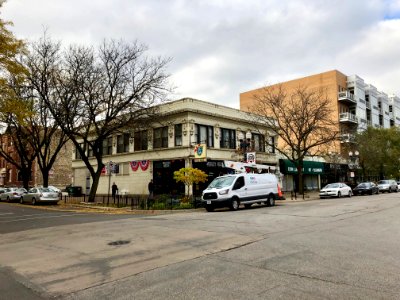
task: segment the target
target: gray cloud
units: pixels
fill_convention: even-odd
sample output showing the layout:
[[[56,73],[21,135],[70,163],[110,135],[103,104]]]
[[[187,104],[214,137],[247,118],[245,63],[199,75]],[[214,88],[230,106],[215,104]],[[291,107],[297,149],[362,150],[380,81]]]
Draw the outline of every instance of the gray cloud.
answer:
[[[372,0],[335,0],[331,1],[317,0],[291,0],[287,1],[273,0],[262,0],[242,1],[238,0],[166,1],[131,1],[125,0],[109,1],[67,0],[52,1],[48,0],[10,0],[3,7],[2,19],[14,21],[14,32],[20,37],[34,39],[42,35],[42,26],[47,27],[51,36],[67,43],[78,43],[95,44],[105,38],[122,38],[129,41],[137,39],[149,46],[151,54],[174,58],[169,67],[177,91],[173,98],[188,96],[231,106],[238,107],[239,93],[269,83],[273,83],[337,68],[348,75],[357,74],[383,91],[400,93],[398,61],[395,56],[399,51],[399,23],[400,1]]]

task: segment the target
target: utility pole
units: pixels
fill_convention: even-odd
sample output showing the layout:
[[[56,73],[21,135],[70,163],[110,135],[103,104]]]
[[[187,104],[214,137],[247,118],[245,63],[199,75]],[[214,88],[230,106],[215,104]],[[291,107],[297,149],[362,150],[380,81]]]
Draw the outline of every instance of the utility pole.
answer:
[[[110,190],[111,184],[111,175],[113,166],[113,162],[111,161],[109,161],[108,164],[109,179],[108,182],[108,190],[107,205],[109,205]]]

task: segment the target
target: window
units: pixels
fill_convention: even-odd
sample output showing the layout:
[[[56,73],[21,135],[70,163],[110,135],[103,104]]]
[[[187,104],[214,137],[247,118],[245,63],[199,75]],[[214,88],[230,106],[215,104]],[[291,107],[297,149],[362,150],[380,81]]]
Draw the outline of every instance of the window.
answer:
[[[234,185],[233,190],[236,190],[242,188],[245,184],[244,178],[245,177],[241,176],[239,177],[238,177]]]
[[[175,138],[175,146],[182,146],[182,124],[177,124],[174,126]]]
[[[196,142],[198,144],[205,144],[209,147],[213,147],[214,145],[213,132],[213,127],[211,126],[201,125],[197,124],[195,125],[194,142]]]
[[[88,150],[87,154],[88,152],[88,157],[93,157],[94,156],[93,149],[90,144],[89,146],[88,144]]]
[[[129,139],[130,135],[129,133],[125,133],[121,135],[118,135],[117,138],[117,153],[124,153],[129,152]]]
[[[154,135],[153,144],[153,148],[168,148],[168,126],[167,126],[155,129],[154,130]]]
[[[275,136],[271,136],[270,139],[270,144],[271,142],[270,147],[270,153],[274,153],[272,154],[276,153],[275,143],[276,141]]]
[[[106,138],[103,142],[103,155],[111,155],[112,153],[112,137],[110,137]]]
[[[229,129],[221,128],[220,143],[220,148],[233,149],[237,148],[236,147],[236,140],[235,135],[236,137],[235,130]]]
[[[260,134],[257,134],[253,133],[252,136],[252,138],[254,142],[254,147],[253,147],[255,151],[261,152],[265,152],[265,143],[264,136]]]
[[[78,159],[82,159],[82,157],[78,150],[78,148],[76,148],[75,153],[75,158]],[[80,143],[79,146],[79,148],[82,148],[80,149],[84,148],[84,143]]]
[[[135,132],[134,137],[134,150],[137,151],[146,150],[148,149],[147,134],[147,130],[143,130],[145,131],[141,131]]]

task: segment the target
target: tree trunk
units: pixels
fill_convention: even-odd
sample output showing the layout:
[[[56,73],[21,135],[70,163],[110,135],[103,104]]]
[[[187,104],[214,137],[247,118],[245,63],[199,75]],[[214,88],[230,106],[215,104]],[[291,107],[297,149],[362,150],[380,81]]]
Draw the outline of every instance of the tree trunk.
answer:
[[[98,188],[102,168],[98,168],[96,172],[93,174],[91,174],[92,179],[93,181],[91,186],[89,195],[88,202],[94,202],[95,200],[96,193]]]
[[[47,170],[42,169],[41,171],[42,175],[43,183],[43,187],[48,187],[49,181],[49,171]]]
[[[29,188],[30,175],[30,170],[24,169],[22,169],[20,170],[22,179],[23,186],[27,191]]]

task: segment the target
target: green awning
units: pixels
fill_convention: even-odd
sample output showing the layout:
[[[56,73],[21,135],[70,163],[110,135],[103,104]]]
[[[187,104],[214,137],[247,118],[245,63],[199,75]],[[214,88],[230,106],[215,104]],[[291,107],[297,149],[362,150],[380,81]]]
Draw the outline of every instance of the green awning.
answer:
[[[309,175],[313,175],[322,174],[324,169],[324,166],[322,162],[308,161],[303,161],[303,174]],[[280,162],[280,172],[284,174],[297,174],[297,169],[294,163],[286,159],[281,159]]]

